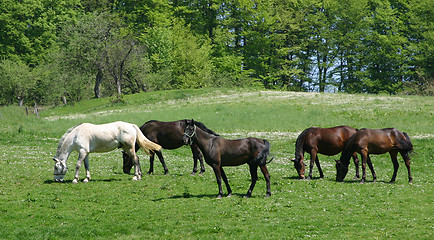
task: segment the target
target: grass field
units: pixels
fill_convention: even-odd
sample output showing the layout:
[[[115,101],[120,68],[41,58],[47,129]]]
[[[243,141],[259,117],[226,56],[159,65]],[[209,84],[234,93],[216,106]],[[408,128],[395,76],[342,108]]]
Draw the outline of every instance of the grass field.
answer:
[[[37,118],[14,106],[0,108],[0,239],[307,239],[432,239],[434,231],[433,182],[434,173],[432,153],[434,149],[434,97],[300,93],[290,92],[217,89],[200,90],[183,90],[143,93],[124,97],[126,102],[114,104],[108,99],[96,99],[67,106],[48,108]],[[265,181],[261,174],[250,199],[243,198],[250,184],[250,176],[247,165],[225,169],[234,194],[231,198],[216,199],[218,189],[212,169],[207,165],[204,175],[189,176],[193,166],[190,148],[185,147],[175,150],[163,150],[170,175],[164,175],[161,165],[156,159],[154,175],[144,175],[142,181],[131,181],[132,175],[122,174],[122,160],[120,151],[90,155],[91,183],[72,184],[77,153],[71,154],[68,163],[69,170],[64,184],[53,182],[53,157],[59,139],[68,128],[82,122],[103,123],[121,120],[141,125],[151,119],[170,121],[192,117],[206,124],[209,128],[230,139],[252,136],[268,139],[271,143],[271,153],[275,158],[268,166],[271,176],[272,197],[265,198]],[[408,133],[412,139],[416,154],[412,155],[413,184],[408,184],[407,172],[401,157],[396,184],[388,184],[394,170],[389,155],[379,155],[371,157],[379,180],[374,183],[368,170],[366,184],[351,179],[355,171],[352,163],[344,183],[335,182],[335,176],[334,157],[318,156],[326,178],[318,179],[319,173],[315,167],[313,180],[298,180],[296,172],[290,160],[294,155],[295,140],[301,131],[311,126],[329,127],[344,124],[359,128],[375,128],[394,127]],[[146,173],[149,166],[147,157],[140,151],[142,169]],[[84,178],[84,167],[79,177]]]

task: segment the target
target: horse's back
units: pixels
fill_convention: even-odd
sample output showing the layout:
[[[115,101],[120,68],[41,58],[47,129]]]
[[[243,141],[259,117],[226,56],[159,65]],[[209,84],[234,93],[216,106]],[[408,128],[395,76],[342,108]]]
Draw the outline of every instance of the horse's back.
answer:
[[[352,144],[357,146],[360,152],[363,149],[371,154],[382,154],[390,151],[396,147],[398,143],[397,139],[401,139],[401,136],[404,136],[402,132],[397,129],[393,128],[373,129],[364,128],[357,131],[352,140]]]
[[[183,134],[183,129],[181,125],[181,121],[165,122],[155,120],[151,120],[146,123],[139,128],[147,138],[152,141],[160,145],[166,149],[175,149],[180,147],[184,145],[182,140]]]
[[[89,123],[82,124],[77,135],[77,140],[79,144],[82,148],[86,149],[90,152],[106,152],[122,146],[134,144],[137,136],[137,132],[135,128],[132,124],[120,121],[114,122],[105,124],[97,125]]]

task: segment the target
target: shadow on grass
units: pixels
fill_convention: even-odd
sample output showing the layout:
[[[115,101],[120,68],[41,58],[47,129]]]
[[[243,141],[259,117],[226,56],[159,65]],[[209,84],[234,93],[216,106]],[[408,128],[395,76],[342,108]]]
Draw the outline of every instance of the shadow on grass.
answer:
[[[203,194],[195,195],[187,193],[183,193],[182,195],[175,195],[170,197],[164,198],[153,199],[152,201],[154,202],[163,201],[161,200],[180,199],[186,199],[191,198],[206,199],[204,198],[213,199],[217,199],[217,194]],[[228,198],[244,198],[245,194],[236,193],[232,193],[231,197],[227,197],[225,194],[223,198],[221,199]],[[260,195],[256,196],[254,195],[249,198],[254,198],[261,197]]]
[[[90,180],[90,184],[92,182],[115,182],[124,181],[124,179],[116,179],[112,178],[110,179],[94,179]],[[63,182],[59,182],[52,180],[46,180],[45,179],[44,184],[58,184],[71,183],[72,185],[72,180],[64,180]],[[83,179],[79,181],[79,183],[83,183]]]

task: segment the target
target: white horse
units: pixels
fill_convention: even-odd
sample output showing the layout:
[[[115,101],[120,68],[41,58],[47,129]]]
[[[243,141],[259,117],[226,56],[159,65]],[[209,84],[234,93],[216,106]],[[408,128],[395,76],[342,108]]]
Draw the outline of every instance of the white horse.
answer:
[[[62,137],[59,141],[57,151],[57,155],[52,159],[55,161],[54,172],[54,180],[62,182],[67,170],[67,159],[72,151],[77,151],[79,154],[73,183],[77,183],[79,179],[79,169],[84,159],[86,171],[86,177],[83,182],[88,182],[90,178],[88,153],[93,152],[106,152],[111,151],[117,148],[122,148],[133,160],[135,171],[135,175],[132,180],[140,180],[142,175],[138,158],[135,149],[136,142],[149,155],[149,150],[154,151],[161,151],[161,146],[147,139],[140,130],[137,125],[119,121],[100,125],[96,125],[88,123],[83,123],[69,129]]]

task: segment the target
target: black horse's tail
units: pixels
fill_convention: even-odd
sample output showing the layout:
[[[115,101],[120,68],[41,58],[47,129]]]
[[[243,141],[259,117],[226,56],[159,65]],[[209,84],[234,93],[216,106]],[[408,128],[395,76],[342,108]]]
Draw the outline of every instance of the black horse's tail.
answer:
[[[413,146],[411,141],[410,138],[406,132],[403,132],[403,135],[406,137],[403,139],[398,140],[399,144],[399,148],[404,151],[404,154],[408,156],[408,154],[412,152],[413,150]]]
[[[273,160],[273,158],[269,161],[267,163],[267,156],[269,155],[270,149],[270,144],[267,140],[263,140],[265,145],[264,149],[262,150],[254,160],[254,162],[256,162],[259,164],[257,165],[263,166],[269,163]]]

